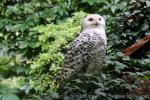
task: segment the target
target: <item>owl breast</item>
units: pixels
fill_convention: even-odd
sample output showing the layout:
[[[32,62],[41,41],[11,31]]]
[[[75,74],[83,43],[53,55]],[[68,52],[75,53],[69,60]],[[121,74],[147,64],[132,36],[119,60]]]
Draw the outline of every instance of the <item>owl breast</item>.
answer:
[[[100,73],[104,67],[105,60],[106,54],[106,39],[107,38],[103,37],[103,35],[100,35],[100,33],[94,31],[92,35],[91,33],[91,37],[90,41],[93,45],[93,47],[89,53],[90,56],[88,57],[90,57],[87,63],[88,64],[87,69],[86,71],[89,72]]]

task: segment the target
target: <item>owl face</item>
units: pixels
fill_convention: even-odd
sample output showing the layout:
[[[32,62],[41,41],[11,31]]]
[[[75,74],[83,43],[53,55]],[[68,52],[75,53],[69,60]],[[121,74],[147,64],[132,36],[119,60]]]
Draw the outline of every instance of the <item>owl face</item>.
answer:
[[[93,28],[105,28],[105,21],[103,17],[97,14],[91,14],[87,16],[83,19],[82,25],[83,29],[85,29],[90,28],[88,29]]]

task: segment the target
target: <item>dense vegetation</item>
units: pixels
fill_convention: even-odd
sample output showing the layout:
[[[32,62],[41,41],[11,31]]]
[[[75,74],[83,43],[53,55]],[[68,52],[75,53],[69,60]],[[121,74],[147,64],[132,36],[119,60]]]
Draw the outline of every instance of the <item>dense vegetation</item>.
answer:
[[[118,94],[133,93],[138,95],[134,95],[130,98],[139,99],[149,98],[150,86],[144,84],[144,91],[142,85],[143,81],[149,82],[150,78],[150,62],[149,43],[141,50],[136,52],[129,57],[123,55],[121,51],[145,36],[150,34],[150,0],[113,0],[115,1],[107,0],[83,0],[79,1],[73,0],[1,0],[0,3],[0,100],[42,100],[40,99],[48,100],[52,98],[62,99],[62,98],[66,99],[72,97],[75,99],[86,99],[84,98],[93,99],[117,99],[117,97],[109,94]],[[107,30],[106,30],[108,39],[106,68],[105,71],[98,76],[89,74],[85,74],[83,79],[78,78],[70,81],[64,84],[63,88],[59,89],[54,82],[54,77],[58,75],[63,65],[64,55],[69,43],[77,36],[80,31],[80,20],[89,13],[97,13],[105,17],[107,24]],[[142,92],[144,96],[137,96]]]

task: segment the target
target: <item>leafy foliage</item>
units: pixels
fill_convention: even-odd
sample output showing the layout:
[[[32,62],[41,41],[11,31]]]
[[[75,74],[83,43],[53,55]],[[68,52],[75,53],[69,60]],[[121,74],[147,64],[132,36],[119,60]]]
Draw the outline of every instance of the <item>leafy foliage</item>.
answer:
[[[75,16],[70,19],[66,20],[66,21],[61,23],[58,25],[51,24],[46,26],[39,26],[34,29],[37,30],[42,34],[39,37],[39,39],[42,50],[41,54],[38,57],[36,61],[32,64],[31,69],[31,74],[36,75],[34,76],[35,80],[34,79],[32,83],[34,88],[35,87],[40,91],[53,89],[53,86],[48,86],[53,84],[54,83],[50,83],[54,77],[55,76],[57,75],[63,65],[63,58],[64,60],[63,52],[65,52],[65,50],[69,41],[71,41],[79,32],[80,28],[79,23],[80,25],[80,20],[77,19],[81,19],[84,17],[85,13],[81,12],[79,13],[75,13]],[[41,74],[42,76],[44,72],[44,76],[41,77]],[[50,87],[50,89],[47,88]],[[40,81],[39,79],[40,77]],[[36,80],[38,81],[35,81]]]
[[[10,89],[9,87],[9,89],[4,86],[1,86],[0,89],[0,99],[3,100],[20,100],[19,97],[14,93],[18,93],[18,90],[14,89]]]
[[[140,80],[150,80],[150,63],[149,44],[146,44],[145,48],[140,53],[136,53],[128,57],[124,57],[121,51],[128,46],[135,42],[139,39],[150,33],[150,18],[149,20],[150,14],[149,10],[150,8],[150,4],[149,0],[113,0],[115,1],[107,0],[83,0],[79,1],[73,0],[43,0],[45,1],[37,0],[2,0],[0,3],[0,82],[0,99],[5,100],[19,100],[19,98],[24,99],[32,99],[41,100],[41,95],[45,95],[42,98],[49,100],[51,98],[62,98],[66,99],[72,96],[76,99],[82,98],[97,99],[116,99],[115,97],[108,94],[119,93],[128,93],[140,87]],[[53,80],[59,73],[63,64],[64,57],[63,54],[65,53],[69,43],[77,36],[80,30],[80,20],[88,13],[97,13],[103,15],[106,20],[107,24],[107,35],[108,39],[107,58],[106,65],[107,63],[107,69],[102,73],[98,76],[91,74],[85,74],[83,78],[78,78],[70,81],[65,84],[63,88],[58,89]]]

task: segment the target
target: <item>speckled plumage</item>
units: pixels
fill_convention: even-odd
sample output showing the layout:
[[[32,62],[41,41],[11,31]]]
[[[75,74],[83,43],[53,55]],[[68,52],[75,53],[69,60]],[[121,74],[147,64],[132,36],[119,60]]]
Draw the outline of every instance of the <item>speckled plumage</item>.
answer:
[[[100,16],[96,14],[91,14],[89,15],[83,19],[82,24],[82,30],[79,36],[72,42],[67,50],[67,52],[65,55],[64,68],[63,66],[62,72],[61,74],[64,79],[68,79],[75,75],[82,70],[83,70],[86,72],[99,73],[103,67],[105,60],[105,55],[107,40],[105,33],[105,20]]]

